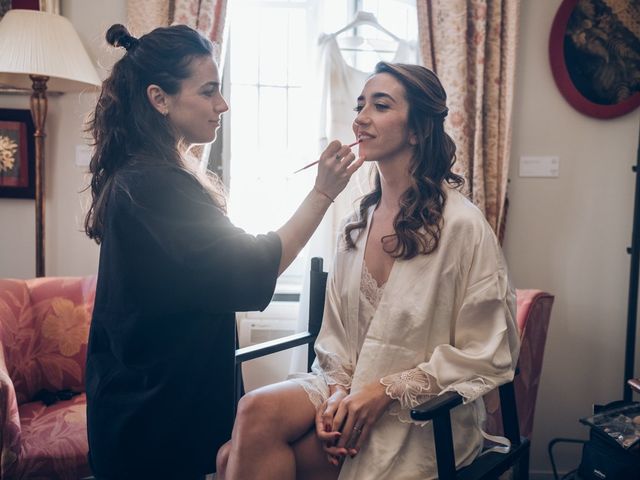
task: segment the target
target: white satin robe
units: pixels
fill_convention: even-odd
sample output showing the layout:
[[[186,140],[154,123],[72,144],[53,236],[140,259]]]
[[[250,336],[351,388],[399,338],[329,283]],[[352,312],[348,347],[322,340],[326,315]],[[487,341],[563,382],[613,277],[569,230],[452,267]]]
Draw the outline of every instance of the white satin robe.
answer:
[[[519,350],[519,340],[515,319],[515,293],[508,281],[506,265],[494,234],[481,212],[457,190],[445,188],[447,197],[439,247],[434,253],[407,260],[396,260],[361,349],[357,351],[359,295],[364,251],[373,208],[369,212],[367,231],[360,230],[355,249],[346,250],[344,240],[340,241],[328,284],[323,323],[316,345],[317,358],[311,374],[296,375],[295,381],[303,386],[314,403],[327,397],[329,384],[343,384],[355,392],[363,385],[394,373],[419,368],[435,379],[441,392],[457,391],[465,398],[464,404],[452,411],[452,427],[457,466],[467,465],[479,454],[483,441],[481,430],[484,419],[484,407],[481,396],[488,391],[512,379]],[[423,425],[411,421],[408,410],[415,405],[403,407],[395,400],[386,413],[380,418],[363,448],[354,458],[346,458],[339,480],[405,480],[437,478],[431,421]]]

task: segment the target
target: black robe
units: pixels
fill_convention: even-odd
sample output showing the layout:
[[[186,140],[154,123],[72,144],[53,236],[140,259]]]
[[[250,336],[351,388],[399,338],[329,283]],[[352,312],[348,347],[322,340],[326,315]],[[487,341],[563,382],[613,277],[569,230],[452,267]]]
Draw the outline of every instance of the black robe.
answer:
[[[264,310],[273,295],[281,254],[280,238],[274,233],[252,237],[233,225],[214,205],[209,196],[191,175],[176,167],[147,166],[124,167],[114,176],[114,187],[109,195],[100,257],[96,296],[87,357],[87,410],[90,464],[96,476],[110,478],[172,478],[214,471],[216,451],[230,436],[233,422],[234,388],[235,311]]]

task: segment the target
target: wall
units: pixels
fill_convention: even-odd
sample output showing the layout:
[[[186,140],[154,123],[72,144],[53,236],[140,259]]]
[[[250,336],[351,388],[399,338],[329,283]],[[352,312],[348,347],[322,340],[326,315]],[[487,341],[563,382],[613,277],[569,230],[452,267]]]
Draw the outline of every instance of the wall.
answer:
[[[587,117],[574,110],[562,97],[555,85],[548,62],[548,38],[552,22],[561,0],[532,1],[523,0],[517,73],[511,170],[509,191],[510,205],[504,249],[517,288],[541,288],[556,295],[547,344],[533,432],[531,469],[535,471],[551,471],[546,450],[549,440],[558,436],[586,438],[589,431],[578,422],[578,418],[590,414],[592,403],[605,403],[622,398],[627,300],[630,258],[626,251],[631,239],[634,181],[631,166],[635,163],[640,115],[639,110],[620,118],[604,121]],[[520,155],[558,155],[560,159],[560,177],[555,179],[518,178],[518,163]],[[579,446],[556,446],[559,469],[574,469],[579,461]],[[636,375],[640,374],[640,362],[636,362]]]
[[[88,178],[85,174],[86,167],[75,166],[75,146],[87,143],[87,136],[83,132],[85,119],[96,98],[92,92],[49,95],[49,106],[46,126],[45,161],[45,206],[46,226],[45,235],[46,275],[83,275],[97,272],[98,247],[83,234],[83,217],[89,196],[87,192],[79,193],[88,184]],[[35,209],[33,200],[2,198],[0,204],[0,277],[29,278],[35,276]],[[117,56],[116,52],[104,42],[104,33],[111,24],[126,21],[126,0],[113,0],[106,2],[79,0],[61,0],[61,13],[72,22],[89,54],[96,64],[101,78]],[[29,109],[29,97],[25,95],[0,95],[0,108]]]

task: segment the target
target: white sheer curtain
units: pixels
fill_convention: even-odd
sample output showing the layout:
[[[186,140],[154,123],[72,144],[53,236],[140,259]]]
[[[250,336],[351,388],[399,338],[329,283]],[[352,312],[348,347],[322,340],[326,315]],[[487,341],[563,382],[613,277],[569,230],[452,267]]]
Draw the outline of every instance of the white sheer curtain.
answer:
[[[139,36],[161,26],[166,26],[174,24],[183,24],[188,25],[197,30],[217,45],[217,60],[221,64],[226,25],[227,0],[129,0],[127,4],[128,26],[132,34]],[[49,4],[52,0],[40,0]]]

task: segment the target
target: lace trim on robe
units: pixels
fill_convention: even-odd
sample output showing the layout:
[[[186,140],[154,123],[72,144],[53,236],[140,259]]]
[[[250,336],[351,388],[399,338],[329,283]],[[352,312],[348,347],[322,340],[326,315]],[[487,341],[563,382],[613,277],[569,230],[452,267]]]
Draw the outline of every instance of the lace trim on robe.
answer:
[[[476,379],[469,380],[456,384],[451,385],[443,391],[454,391],[461,395],[465,404],[473,401],[484,395],[496,387],[495,386],[487,383],[483,378],[474,378]]]
[[[385,392],[388,396],[397,401],[392,403],[388,410],[391,415],[397,416],[402,423],[415,423],[423,425],[427,422],[417,422],[411,419],[410,414],[411,409],[425,402],[438,394],[439,390],[434,378],[425,372],[418,368],[408,370],[386,376],[380,379],[380,383],[386,387]]]
[[[395,400],[399,401],[401,408],[406,409],[411,409],[423,403],[436,394],[439,389],[431,387],[436,383],[431,381],[431,377],[419,368],[415,368],[383,377],[379,382],[386,387],[386,394]]]
[[[351,387],[351,382],[353,375],[353,367],[350,365],[343,365],[342,358],[334,353],[321,349],[321,347],[317,347],[318,359],[318,363],[320,367],[320,373],[323,377],[327,385],[341,385],[349,390]]]
[[[292,376],[287,379],[301,386],[307,394],[310,401],[313,405],[316,412],[328,397],[328,388],[320,384],[320,382],[314,382],[307,377],[297,378]]]
[[[384,292],[385,283],[380,286],[378,284],[367,268],[366,263],[363,262],[361,281],[361,291],[365,298],[374,308],[376,310]]]

